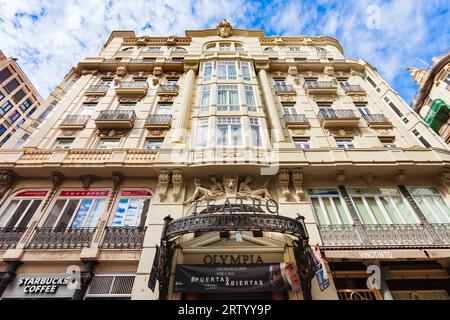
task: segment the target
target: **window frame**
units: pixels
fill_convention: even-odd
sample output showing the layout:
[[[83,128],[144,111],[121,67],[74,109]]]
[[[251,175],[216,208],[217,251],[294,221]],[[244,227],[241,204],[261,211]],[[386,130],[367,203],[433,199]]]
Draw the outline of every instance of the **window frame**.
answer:
[[[218,61],[217,64],[217,78],[218,80],[227,81],[236,81],[237,79],[237,70],[236,61],[224,60],[222,61]],[[225,73],[224,75],[221,75],[220,72],[223,67],[224,67]],[[230,73],[230,69],[234,69],[234,74]]]
[[[353,219],[338,188],[334,187],[330,187],[328,188],[325,187],[321,188],[308,188],[307,193],[308,199],[317,225],[353,225],[354,223]],[[323,202],[323,198],[327,198],[329,201],[333,210],[334,219],[341,222],[337,224],[330,223],[332,222]],[[335,198],[339,199],[342,208],[343,208],[345,216],[350,223],[344,224],[342,218],[339,214],[337,207],[334,201],[330,200]],[[317,198],[323,217],[326,223],[324,224],[321,223],[313,203],[313,199]],[[311,195],[309,190],[324,190],[335,191],[337,194],[329,195]]]
[[[151,189],[145,188],[128,188],[119,190],[117,198],[114,203],[114,206],[108,222],[108,227],[114,228],[127,227],[143,227],[145,224],[145,220],[143,222],[143,215],[142,217],[143,210],[146,206],[145,201],[149,199],[150,203],[148,205],[146,214],[144,219],[146,219],[148,210],[149,211],[152,198],[153,198],[153,193]],[[123,223],[127,215],[127,213],[130,208],[130,199],[143,199],[142,203],[142,207],[139,218],[140,222],[136,225],[126,225]],[[127,199],[127,206],[126,210],[123,215],[120,225],[113,225],[121,199]],[[138,195],[134,196],[130,195],[126,196],[121,194],[125,191],[144,191],[150,193],[150,195]]]
[[[243,129],[242,120],[240,116],[235,117],[216,117],[216,147],[227,148],[244,147],[244,143],[243,139],[242,130]],[[219,144],[219,127],[226,127],[226,137],[225,135],[226,143],[224,144]],[[234,141],[233,137],[233,127],[239,127],[239,138],[240,144],[235,144],[231,143]],[[220,123],[219,119],[229,119],[228,123]],[[235,123],[232,122],[238,119]]]

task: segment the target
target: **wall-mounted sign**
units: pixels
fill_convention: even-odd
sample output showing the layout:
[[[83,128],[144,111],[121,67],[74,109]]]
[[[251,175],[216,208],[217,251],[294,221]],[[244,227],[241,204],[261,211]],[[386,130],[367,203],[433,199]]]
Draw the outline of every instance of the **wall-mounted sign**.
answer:
[[[73,191],[61,191],[60,196],[63,197],[107,197],[110,191],[106,190],[75,190]]]
[[[236,197],[237,198],[226,198],[218,200],[212,199],[207,200],[206,202],[198,200],[193,202],[193,214],[200,213],[204,214],[211,213],[261,213],[278,214],[279,207],[278,203],[274,200],[270,199]]]
[[[265,263],[260,255],[246,254],[209,254],[204,256],[203,261],[204,264],[246,264]]]
[[[44,276],[42,275],[18,275],[8,286],[5,290],[2,298],[70,298],[74,296],[75,289],[70,286],[71,277],[67,275]]]
[[[13,197],[44,197],[47,195],[48,191],[38,190],[32,190],[28,191],[24,191],[17,194]]]
[[[177,265],[176,268],[174,288],[174,292],[227,292],[231,293],[236,292],[270,292],[292,290],[296,291],[300,289],[300,283],[298,277],[297,271],[293,263],[278,263],[275,264],[231,265],[233,266],[221,265]]]
[[[152,196],[152,193],[147,190],[122,190],[120,194],[121,196],[126,197],[137,196],[141,196],[145,197],[148,196]]]

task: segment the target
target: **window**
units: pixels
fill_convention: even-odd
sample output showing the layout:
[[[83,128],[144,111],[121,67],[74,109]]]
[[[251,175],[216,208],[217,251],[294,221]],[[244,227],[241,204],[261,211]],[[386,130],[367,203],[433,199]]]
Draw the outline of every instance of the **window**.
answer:
[[[20,108],[24,111],[26,111],[33,103],[33,101],[28,98],[28,99],[25,100],[20,106]]]
[[[255,98],[253,90],[253,86],[245,86],[245,92],[247,107],[248,111],[255,112],[257,111]]]
[[[299,52],[303,50],[302,49],[301,47],[289,47],[289,51],[295,51]]]
[[[125,191],[122,191],[117,203],[116,210],[111,223],[111,226],[115,227],[132,226],[130,227],[142,226],[145,224],[145,220],[150,203],[151,199],[151,193],[145,190],[129,190]]]
[[[308,138],[294,138],[294,143],[297,148],[302,149],[310,149],[312,146]]]
[[[0,214],[0,227],[5,228],[26,228],[28,225],[31,219],[41,204],[48,191],[38,190],[25,190],[17,193],[11,197],[9,203],[3,208],[5,208]]]
[[[56,105],[57,103],[57,101],[53,101],[45,110],[40,116],[39,115],[38,121],[42,122],[52,111]]]
[[[136,103],[120,103],[118,107],[118,110],[122,111],[133,110],[135,109],[136,105]]]
[[[218,85],[218,95],[217,110],[220,111],[238,111],[239,109],[239,103],[238,86],[236,85]]]
[[[128,51],[133,49],[133,47],[124,47],[126,48],[122,48],[121,51]]]
[[[120,139],[101,139],[99,146],[99,149],[110,149],[119,147]]]
[[[260,127],[259,120],[258,118],[249,118],[250,122],[251,133],[252,139],[252,146],[255,147],[261,147],[262,145],[261,131]]]
[[[1,100],[5,97],[3,93],[0,91],[0,100]]]
[[[147,51],[151,51],[155,52],[160,51],[161,47],[149,47],[148,46]]]
[[[284,114],[289,115],[293,115],[297,114],[296,110],[295,105],[283,104],[282,107],[283,105],[283,110]]]
[[[204,66],[203,73],[203,80],[205,80],[206,81],[211,79],[212,71],[212,62],[205,62],[203,66]]]
[[[250,73],[249,64],[248,62],[241,62],[241,67],[244,81],[250,81],[251,79]]]
[[[352,224],[352,220],[349,214],[346,209],[337,189],[309,189],[308,194],[316,217],[316,221],[318,221],[319,225],[329,225]]]
[[[165,82],[165,85],[168,86],[176,87],[178,84],[178,80],[180,79],[176,78],[167,78]]]
[[[422,135],[417,129],[413,129],[412,131],[414,134],[419,140],[423,145],[423,146],[427,148],[431,148],[431,145],[429,143]]]
[[[23,136],[19,138],[13,146],[13,148],[19,148],[23,145],[30,135],[26,133],[22,135]]]
[[[351,197],[361,219],[364,224],[415,224],[420,223],[418,219],[409,207],[397,189],[389,188],[349,188],[348,191]]]
[[[219,117],[217,119],[216,142],[217,146],[227,147],[228,146],[242,146],[241,119],[238,117]]]
[[[215,50],[216,46],[216,44],[215,43],[207,45],[206,49],[207,51],[211,51]]]
[[[101,79],[101,80],[99,84],[101,85],[105,85],[109,86],[113,80],[113,78],[104,77],[102,78]]]
[[[263,49],[265,50],[263,51],[273,51],[273,47],[267,47]]]
[[[174,50],[174,51],[179,52],[184,52],[187,50],[185,48],[181,47],[176,47]]]
[[[0,108],[0,114],[3,115],[11,109],[13,105],[12,105],[10,101],[6,101]]]
[[[368,82],[373,86],[371,87],[377,88],[377,86],[375,82],[369,77],[367,75],[367,78],[366,78]]]
[[[369,108],[368,108],[366,103],[354,103],[359,112],[362,116],[367,116],[371,115],[371,112]]]
[[[400,118],[404,116],[403,115],[401,111],[391,102],[388,103],[389,105],[393,110]]]
[[[202,88],[200,100],[200,110],[203,111],[208,111],[210,107],[210,87],[208,84],[207,86],[203,86]]]
[[[219,46],[219,50],[222,51],[230,51],[231,49],[231,44],[225,43],[220,43]]]
[[[334,104],[330,101],[331,102],[316,102],[319,108],[332,108],[332,104]]]
[[[3,82],[11,76],[12,74],[7,67],[3,69],[0,72],[0,82]]]
[[[16,124],[15,128],[16,130],[19,129],[20,126],[24,123],[26,119],[24,118],[23,118]]]
[[[0,136],[6,131],[6,127],[4,125],[0,125]]]
[[[21,114],[16,110],[14,111],[10,114],[10,115],[7,120],[10,124],[12,124],[19,118]]]
[[[172,104],[170,103],[160,103],[157,105],[156,114],[161,115],[169,115],[171,114]]]
[[[20,89],[14,94],[13,99],[16,103],[20,102],[26,95],[26,93],[21,89]]]
[[[160,149],[163,141],[160,139],[147,139],[145,143],[144,149],[151,150],[156,150]]]
[[[221,80],[235,80],[237,79],[236,72],[236,65],[234,61],[219,61],[218,64],[218,79]]]
[[[285,79],[274,79],[275,85],[275,87],[286,87],[287,85]]]
[[[408,187],[409,191],[419,206],[430,223],[450,223],[450,208],[449,206],[436,188],[418,188]]]
[[[238,51],[243,51],[244,50],[243,46],[239,44],[235,44],[234,47],[235,45],[235,50]]]
[[[4,137],[0,142],[0,146],[4,145],[4,143],[6,143],[15,131],[14,129]]]
[[[74,140],[75,139],[57,139],[55,144],[54,148],[70,148]]]
[[[63,230],[67,228],[75,229],[84,228],[95,228],[105,207],[106,199],[106,195],[110,192],[106,191],[92,191],[62,191],[45,221],[42,227],[53,228],[56,230]]]
[[[96,103],[84,103],[81,110],[80,115],[84,115],[93,116],[97,105]]]
[[[351,149],[356,147],[355,146],[352,139],[336,139],[337,146],[340,148],[347,148]]]
[[[450,72],[445,78],[445,74],[444,74],[442,82],[443,81],[446,85],[446,89],[449,90],[450,90]]]
[[[5,90],[9,93],[13,92],[20,84],[19,83],[16,79],[13,79],[5,85]]]
[[[208,136],[209,123],[209,119],[207,118],[199,118],[197,124],[197,126],[196,147],[201,148],[207,147],[208,143],[208,139],[209,135]]]
[[[395,148],[396,146],[395,142],[395,138],[391,137],[379,137],[380,142],[382,143],[384,147],[389,148]]]

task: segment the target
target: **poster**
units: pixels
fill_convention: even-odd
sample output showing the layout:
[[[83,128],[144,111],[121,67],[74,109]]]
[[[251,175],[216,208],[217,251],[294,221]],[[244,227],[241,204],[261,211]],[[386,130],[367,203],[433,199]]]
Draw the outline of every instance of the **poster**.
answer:
[[[311,246],[312,250],[311,255],[313,260],[314,268],[318,282],[320,290],[323,291],[330,286],[330,282],[329,278],[324,261],[321,254],[320,249],[318,245],[313,245],[315,246]]]

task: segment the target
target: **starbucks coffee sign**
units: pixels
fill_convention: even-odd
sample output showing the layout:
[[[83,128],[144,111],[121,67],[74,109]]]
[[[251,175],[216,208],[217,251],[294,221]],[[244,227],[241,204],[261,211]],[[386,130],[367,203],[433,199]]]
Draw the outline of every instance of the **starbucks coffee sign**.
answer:
[[[57,275],[53,276],[41,275],[19,275],[10,283],[3,294],[2,298],[70,298],[74,296],[75,288],[71,283],[71,277],[67,275]]]

